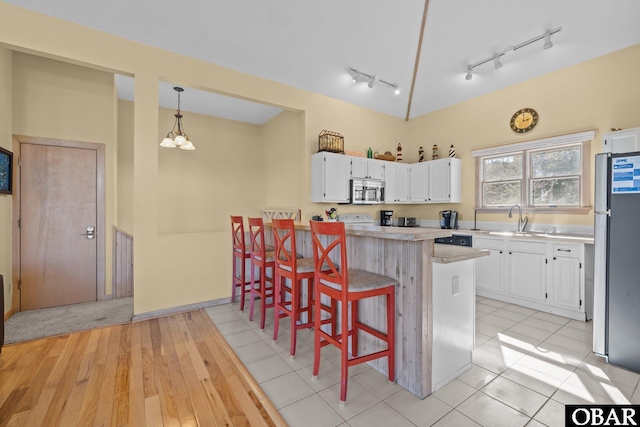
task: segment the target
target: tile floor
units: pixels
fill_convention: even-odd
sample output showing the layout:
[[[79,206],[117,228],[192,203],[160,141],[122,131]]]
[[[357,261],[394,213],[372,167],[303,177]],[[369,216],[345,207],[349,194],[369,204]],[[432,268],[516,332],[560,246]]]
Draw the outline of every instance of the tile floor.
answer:
[[[313,335],[310,330],[299,331],[296,358],[290,359],[288,351],[290,330],[288,320],[281,322],[280,337],[276,344],[272,343],[273,323],[272,308],[267,313],[267,325],[264,332],[259,329],[258,315],[248,321],[248,307],[241,313],[237,303],[207,308],[207,312],[228,342],[281,413],[290,426],[367,426],[481,426],[490,427],[547,426],[552,427],[564,425],[564,405],[585,403],[620,404],[640,404],[639,374],[609,365],[591,353],[592,322],[585,323],[490,299],[478,297],[476,305],[476,348],[473,353],[472,368],[422,401],[396,384],[390,384],[385,376],[364,364],[351,367],[347,404],[339,407],[339,351],[331,346],[323,348],[318,381],[312,381]]]

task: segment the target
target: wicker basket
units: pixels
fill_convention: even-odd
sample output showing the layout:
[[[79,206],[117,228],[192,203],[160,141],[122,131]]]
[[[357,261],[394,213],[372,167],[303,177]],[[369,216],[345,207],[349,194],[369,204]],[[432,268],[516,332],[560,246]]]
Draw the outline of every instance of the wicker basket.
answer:
[[[319,134],[318,143],[318,152],[326,151],[344,154],[344,137],[340,133],[324,130]]]
[[[374,156],[375,159],[389,161],[395,161],[395,156],[391,154],[392,153],[387,151],[385,154],[377,154],[377,152]]]

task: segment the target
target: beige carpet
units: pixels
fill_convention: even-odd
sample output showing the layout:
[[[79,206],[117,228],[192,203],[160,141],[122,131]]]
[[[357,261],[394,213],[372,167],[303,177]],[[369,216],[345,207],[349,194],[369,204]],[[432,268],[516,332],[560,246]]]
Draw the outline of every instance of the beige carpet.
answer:
[[[133,297],[78,304],[44,309],[32,310],[16,313],[5,322],[5,344],[25,341],[83,330],[106,326],[131,322],[133,315]]]

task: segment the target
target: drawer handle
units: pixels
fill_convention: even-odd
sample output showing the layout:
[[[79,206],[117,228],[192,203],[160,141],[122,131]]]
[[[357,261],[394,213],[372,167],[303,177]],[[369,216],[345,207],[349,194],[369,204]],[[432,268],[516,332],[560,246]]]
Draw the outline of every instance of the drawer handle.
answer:
[[[566,249],[558,248],[557,251],[564,252],[571,252],[571,249]]]

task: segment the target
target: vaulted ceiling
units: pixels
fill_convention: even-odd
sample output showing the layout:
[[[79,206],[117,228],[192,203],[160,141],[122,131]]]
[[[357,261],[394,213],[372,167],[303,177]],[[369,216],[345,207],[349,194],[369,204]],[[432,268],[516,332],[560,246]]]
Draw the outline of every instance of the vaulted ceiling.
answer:
[[[394,116],[408,119],[612,52],[640,42],[640,1],[636,0],[341,0],[306,1],[296,0],[183,0],[179,2],[168,0],[4,0],[10,3],[142,43],[193,57],[239,71],[352,103]],[[271,107],[257,105],[247,108],[244,102],[189,89],[183,96],[183,109],[253,123],[263,122],[280,111]],[[370,89],[365,78],[354,84],[350,67],[400,86],[399,95],[379,81]],[[553,49],[543,49],[544,39],[515,50],[511,48],[557,27],[562,30],[552,35]],[[161,106],[174,109],[177,100],[171,84],[160,87]],[[468,67],[504,51],[501,68],[495,69],[493,60],[475,67],[471,81],[465,79]],[[132,100],[132,83],[119,78],[119,96]],[[428,12],[423,27],[425,6]]]

